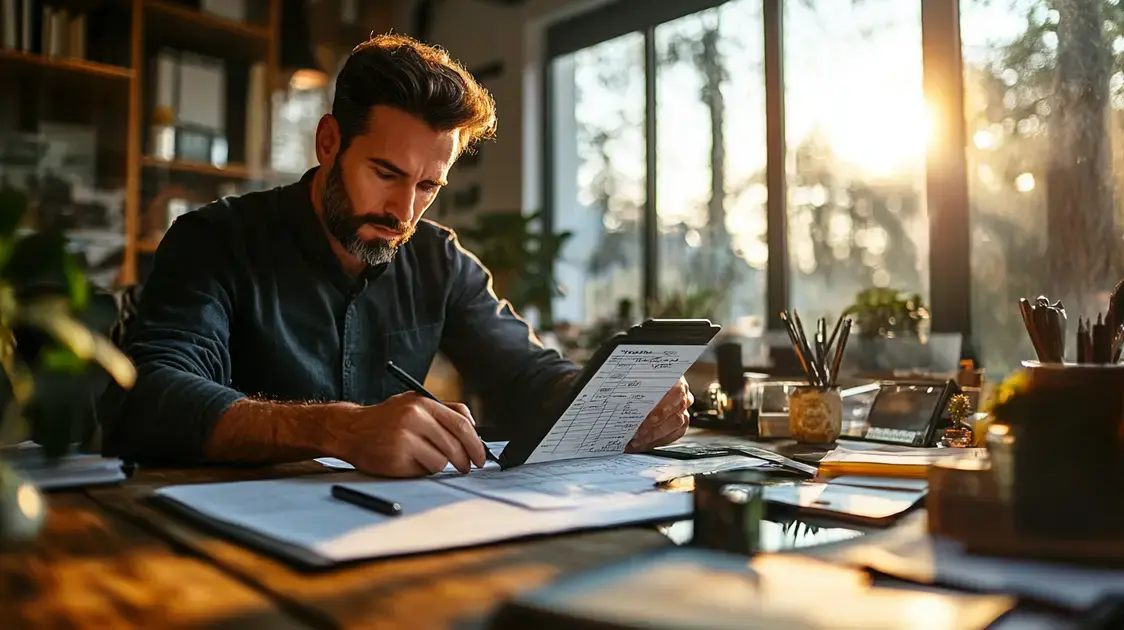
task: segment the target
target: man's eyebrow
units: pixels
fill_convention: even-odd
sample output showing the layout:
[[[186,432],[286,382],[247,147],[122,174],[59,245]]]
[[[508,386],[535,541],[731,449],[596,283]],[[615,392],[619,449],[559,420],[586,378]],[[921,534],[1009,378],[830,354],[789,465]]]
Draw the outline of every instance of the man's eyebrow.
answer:
[[[382,158],[369,158],[370,162],[400,176],[408,176],[405,170],[399,167],[390,161]]]
[[[388,160],[381,158],[369,158],[369,162],[381,167],[395,174],[403,177],[407,176],[406,171]],[[447,185],[447,181],[443,180],[427,180],[427,183],[443,187]]]

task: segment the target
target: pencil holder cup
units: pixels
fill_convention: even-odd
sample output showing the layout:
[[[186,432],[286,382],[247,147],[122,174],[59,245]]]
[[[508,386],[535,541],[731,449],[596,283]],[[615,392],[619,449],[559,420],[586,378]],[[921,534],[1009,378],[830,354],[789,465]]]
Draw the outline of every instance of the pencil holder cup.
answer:
[[[822,444],[834,442],[842,433],[842,401],[839,387],[830,387],[800,386],[792,390],[789,399],[789,421],[791,436],[799,442]]]
[[[992,409],[994,421],[989,430],[988,446],[994,468],[1004,484],[1000,489],[1009,494],[1016,532],[1054,540],[1124,540],[1124,506],[1119,499],[1119,490],[1124,484],[1124,365],[1042,363],[1029,360],[1023,364],[1026,369],[1007,380]]]

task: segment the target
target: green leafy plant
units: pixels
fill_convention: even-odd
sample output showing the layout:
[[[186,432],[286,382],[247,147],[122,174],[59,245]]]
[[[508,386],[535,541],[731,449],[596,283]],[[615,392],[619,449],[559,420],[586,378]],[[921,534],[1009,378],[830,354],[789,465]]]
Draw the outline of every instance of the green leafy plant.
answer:
[[[650,318],[665,319],[714,319],[722,303],[722,296],[718,289],[712,288],[687,289],[677,293],[670,293],[659,299],[650,300],[648,306],[648,314]]]
[[[12,187],[0,187],[0,364],[8,386],[0,391],[0,445],[16,443],[30,437],[43,446],[47,456],[63,454],[90,428],[84,424],[92,421],[91,403],[97,387],[104,386],[106,373],[123,387],[130,387],[136,378],[134,365],[108,338],[92,331],[86,322],[92,313],[92,288],[73,254],[67,251],[65,235],[55,229],[23,234],[18,228],[29,206],[27,196]]]
[[[861,337],[868,338],[922,337],[922,325],[928,321],[929,313],[919,294],[908,295],[895,289],[883,288],[869,288],[858,292],[853,303],[844,310],[844,317],[852,317]]]
[[[476,227],[460,231],[473,252],[493,275],[493,284],[497,295],[508,300],[517,311],[530,307],[536,308],[541,316],[541,328],[548,329],[552,328],[551,300],[564,293],[555,278],[554,267],[565,244],[573,233],[566,231],[555,233],[545,230],[541,213],[524,214],[518,211],[482,213],[477,220]]]

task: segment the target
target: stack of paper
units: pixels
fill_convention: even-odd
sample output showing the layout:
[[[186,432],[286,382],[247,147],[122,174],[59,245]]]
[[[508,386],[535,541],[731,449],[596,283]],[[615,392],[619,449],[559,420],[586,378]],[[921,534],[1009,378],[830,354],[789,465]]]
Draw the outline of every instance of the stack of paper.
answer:
[[[226,531],[232,536],[303,565],[324,566],[343,561],[457,548],[529,536],[637,523],[666,521],[689,516],[694,503],[691,494],[656,490],[655,483],[666,478],[716,470],[764,465],[765,461],[740,456],[684,461],[638,455],[617,455],[520,466],[507,471],[481,470],[464,475],[443,473],[431,478],[381,482],[355,472],[276,480],[164,487],[156,492],[166,505]],[[402,505],[400,516],[387,516],[332,498],[331,487],[334,483]]]
[[[965,459],[987,460],[987,450],[983,448],[934,448],[888,447],[875,450],[853,450],[838,446],[820,461],[819,472],[821,476],[830,477],[845,475],[878,476],[917,478],[925,478],[929,467],[937,463]]]
[[[115,458],[106,458],[93,454],[73,454],[55,458],[46,458],[40,446],[29,443],[25,443],[14,447],[4,449],[2,455],[5,461],[9,463],[24,477],[33,483],[41,490],[49,490],[117,483],[126,479],[122,460]]]

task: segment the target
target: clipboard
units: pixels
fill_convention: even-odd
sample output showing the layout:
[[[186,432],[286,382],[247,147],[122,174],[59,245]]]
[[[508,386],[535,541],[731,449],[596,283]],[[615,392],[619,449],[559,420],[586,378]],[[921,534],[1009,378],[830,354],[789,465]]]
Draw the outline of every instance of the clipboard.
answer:
[[[500,457],[501,468],[506,469],[521,465],[527,462],[560,421],[576,417],[584,407],[605,384],[610,375],[602,373],[602,368],[609,370],[619,369],[622,359],[627,353],[636,352],[638,360],[661,356],[670,356],[678,350],[694,355],[688,363],[680,358],[674,370],[667,372],[668,377],[676,371],[668,389],[683,375],[722,328],[706,319],[651,319],[616,335],[600,346],[572,384],[567,394],[544,415],[549,421],[527,423],[509,443]],[[628,435],[622,442],[612,441],[606,446],[605,455],[622,453],[632,435]],[[630,412],[642,411],[640,420],[649,413],[666,391],[665,389],[645,410],[639,404],[630,408]],[[606,416],[602,425],[608,424],[614,418]],[[615,363],[605,366],[610,359]]]

